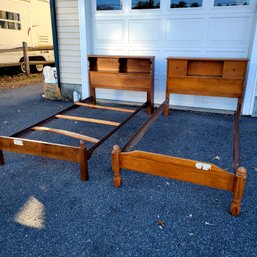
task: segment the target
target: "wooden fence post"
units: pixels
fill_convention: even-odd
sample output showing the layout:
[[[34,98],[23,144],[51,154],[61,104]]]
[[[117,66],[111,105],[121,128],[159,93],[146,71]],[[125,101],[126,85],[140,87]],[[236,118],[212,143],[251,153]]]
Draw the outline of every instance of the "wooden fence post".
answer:
[[[27,44],[26,42],[22,42],[22,46],[24,59],[26,74],[28,77],[30,74],[30,69],[29,60],[28,51]]]

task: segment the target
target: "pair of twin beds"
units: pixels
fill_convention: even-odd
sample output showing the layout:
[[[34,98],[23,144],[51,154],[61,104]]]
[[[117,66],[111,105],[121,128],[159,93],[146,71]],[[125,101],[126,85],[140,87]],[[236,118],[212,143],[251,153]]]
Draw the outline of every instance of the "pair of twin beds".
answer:
[[[179,180],[230,191],[233,195],[230,211],[232,215],[240,215],[240,205],[243,195],[246,177],[246,169],[240,166],[239,139],[239,121],[244,89],[244,80],[247,63],[247,59],[190,59],[168,58],[167,73],[166,99],[153,114],[154,76],[154,57],[124,56],[106,56],[88,55],[90,87],[90,97],[80,102],[75,103],[70,107],[11,136],[0,136],[0,165],[4,163],[3,151],[10,151],[18,153],[35,155],[80,163],[80,177],[82,181],[88,179],[88,161],[95,149],[112,135],[142,109],[146,108],[149,118],[121,149],[116,144],[113,148],[112,157],[112,164],[114,175],[114,185],[117,187],[121,186],[121,168]],[[151,125],[163,112],[167,117],[169,110],[169,97],[171,93],[182,94],[238,98],[237,109],[233,117],[233,162],[234,174],[209,163],[140,151],[130,151],[143,136]],[[96,104],[96,88],[114,89],[145,92],[148,100],[135,110],[130,109]],[[91,122],[108,126],[115,127],[102,138],[98,139],[75,132],[44,126],[56,119],[63,119],[81,122]],[[115,112],[124,112],[129,114],[122,122],[118,122],[66,115],[75,108],[85,108],[85,113],[89,112],[91,108],[103,109]],[[47,132],[59,134],[80,140],[79,146],[73,146],[26,139],[25,136],[34,131]],[[89,149],[85,146],[87,141],[93,144]]]

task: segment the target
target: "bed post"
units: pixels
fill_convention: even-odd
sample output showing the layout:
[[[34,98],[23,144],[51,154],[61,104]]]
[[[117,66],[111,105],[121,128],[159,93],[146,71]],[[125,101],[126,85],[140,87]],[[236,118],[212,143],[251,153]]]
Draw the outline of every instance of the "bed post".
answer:
[[[164,111],[164,116],[168,116],[169,110],[169,96],[166,92],[166,101],[167,101]]]
[[[92,104],[96,104],[96,93],[95,88],[90,85],[90,90],[91,102]]]
[[[4,159],[3,152],[4,151],[0,150],[0,165],[3,165],[4,163]]]
[[[240,210],[241,200],[242,200],[245,186],[246,178],[246,169],[243,167],[239,167],[235,175],[235,181],[234,185],[233,196],[231,204],[230,211],[232,215],[237,216],[240,214]]]
[[[165,98],[167,101],[167,103],[164,110],[164,116],[166,116],[167,118],[169,111],[169,102],[170,98],[169,100],[170,95],[168,83],[168,78],[170,63],[167,58],[167,63],[166,72],[167,76],[166,74],[166,93]]]
[[[114,145],[113,147],[112,156],[112,166],[114,174],[114,178],[113,182],[115,187],[120,187],[122,181],[120,173],[120,147],[118,145]]]
[[[83,181],[87,181],[88,179],[88,166],[87,149],[85,145],[85,143],[82,139],[80,142],[80,149],[81,147],[80,156],[80,179]]]
[[[151,92],[147,92],[147,106],[146,110],[149,115],[151,115],[153,112],[154,107],[153,104],[153,96]]]
[[[241,103],[240,98],[238,101],[237,110],[234,114],[233,121],[233,164],[234,172],[236,173],[238,166],[239,168],[240,162],[240,117]]]

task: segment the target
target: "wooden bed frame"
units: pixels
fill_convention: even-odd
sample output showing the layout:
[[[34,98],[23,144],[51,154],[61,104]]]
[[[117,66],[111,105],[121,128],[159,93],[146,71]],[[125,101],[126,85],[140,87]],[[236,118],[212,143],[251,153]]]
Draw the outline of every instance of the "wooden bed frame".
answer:
[[[122,180],[120,172],[122,168],[178,180],[211,187],[232,192],[233,196],[230,208],[230,213],[235,216],[240,215],[240,206],[244,191],[246,179],[246,169],[240,166],[240,159],[239,142],[240,138],[239,127],[239,123],[244,87],[244,81],[247,64],[248,59],[198,59],[168,58],[166,93],[166,99],[163,103],[146,122],[130,139],[122,149],[115,145],[112,154],[112,166],[114,174],[114,185],[120,188]],[[233,164],[234,174],[227,171],[215,165],[210,163],[164,155],[141,151],[128,151],[134,147],[150,126],[159,116],[163,112],[168,116],[169,106],[169,97],[170,93],[210,96],[229,97],[238,99],[237,108],[233,116]]]
[[[24,154],[40,156],[67,161],[76,162],[80,164],[80,179],[85,181],[88,180],[88,161],[95,149],[126,123],[137,113],[145,107],[148,113],[152,113],[154,88],[153,82],[154,66],[154,57],[122,56],[95,56],[88,56],[90,87],[90,96],[81,102],[77,102],[72,106],[45,119],[21,131],[10,136],[0,136],[0,165],[4,164],[3,150]],[[123,108],[119,108],[107,106],[96,105],[96,88],[105,88],[119,90],[141,91],[147,93],[147,101],[135,110]],[[103,137],[99,139],[65,130],[46,127],[44,126],[55,119],[65,119],[74,121],[89,122],[113,126],[115,128]],[[128,113],[127,118],[120,123],[116,122],[66,115],[68,112],[77,108],[86,108],[84,107],[101,109]],[[23,137],[34,131],[50,132],[78,139],[80,140],[79,146],[73,146],[26,139]],[[85,142],[89,142],[94,143],[92,147],[87,149]],[[119,61],[122,61],[122,67]]]

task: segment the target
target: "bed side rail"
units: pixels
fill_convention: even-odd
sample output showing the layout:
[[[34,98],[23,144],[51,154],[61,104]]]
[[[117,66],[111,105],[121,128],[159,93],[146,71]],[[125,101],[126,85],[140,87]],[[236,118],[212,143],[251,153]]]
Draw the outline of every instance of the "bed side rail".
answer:
[[[164,109],[168,102],[168,97],[158,108],[150,117],[136,132],[129,140],[126,144],[122,149],[122,152],[125,152],[134,147],[144,135],[150,127],[152,124],[160,115],[164,110]]]

